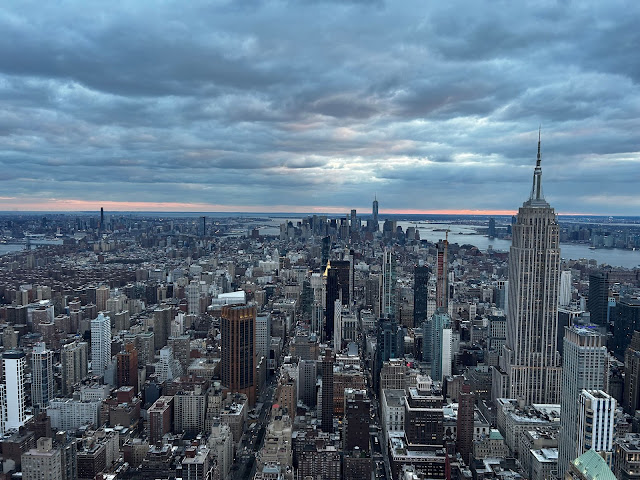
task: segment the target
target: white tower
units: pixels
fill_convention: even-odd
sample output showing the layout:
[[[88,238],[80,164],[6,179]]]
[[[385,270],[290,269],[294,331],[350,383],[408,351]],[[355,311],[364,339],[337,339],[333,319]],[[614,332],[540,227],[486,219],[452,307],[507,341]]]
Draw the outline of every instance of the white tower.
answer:
[[[336,352],[340,352],[342,347],[342,335],[343,331],[342,312],[342,301],[338,298],[334,303],[334,331],[333,333],[334,349]]]
[[[110,317],[99,312],[98,318],[91,320],[91,352],[92,370],[94,375],[103,376],[105,371],[111,360],[111,324]]]
[[[608,355],[606,345],[606,337],[594,330],[582,327],[565,327],[565,333],[563,345],[562,397],[561,402],[558,462],[558,472],[562,477],[569,467],[570,462],[582,454],[584,450],[578,450],[578,422],[581,393],[585,390],[603,390],[607,389],[608,367]]]
[[[520,208],[513,229],[513,238],[509,256],[509,283],[506,345],[503,352],[509,380],[509,393],[511,398],[521,399],[528,405],[536,403],[558,403],[560,398],[560,356],[557,350],[557,333],[560,266],[559,229],[555,211],[542,197],[540,145],[539,138],[537,161],[530,198]]]
[[[200,282],[196,280],[192,280],[187,287],[188,313],[198,315],[200,314],[200,299],[201,289]]]
[[[570,305],[572,297],[572,282],[571,271],[562,271],[560,281],[559,306],[566,306]]]
[[[614,426],[615,420],[616,400],[605,392],[601,390],[583,390],[579,396],[578,430],[576,448],[577,457],[591,449],[596,451],[611,464],[611,460],[613,448]]]
[[[3,354],[5,382],[3,390],[4,396],[2,407],[2,415],[4,419],[4,426],[3,433],[11,429],[18,429],[25,424],[27,417],[26,411],[25,380],[26,357],[24,352],[19,350],[9,350]]]

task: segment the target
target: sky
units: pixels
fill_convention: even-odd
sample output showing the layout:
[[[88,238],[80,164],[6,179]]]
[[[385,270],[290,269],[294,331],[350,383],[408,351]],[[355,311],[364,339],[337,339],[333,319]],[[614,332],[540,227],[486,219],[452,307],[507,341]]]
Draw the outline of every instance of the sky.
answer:
[[[387,1],[383,0],[289,1],[67,1],[43,2],[39,0],[0,3],[0,210],[111,210],[305,212],[369,212],[375,195],[383,212],[512,212],[529,197],[540,126],[544,196],[559,214],[640,215],[640,3],[610,1]]]

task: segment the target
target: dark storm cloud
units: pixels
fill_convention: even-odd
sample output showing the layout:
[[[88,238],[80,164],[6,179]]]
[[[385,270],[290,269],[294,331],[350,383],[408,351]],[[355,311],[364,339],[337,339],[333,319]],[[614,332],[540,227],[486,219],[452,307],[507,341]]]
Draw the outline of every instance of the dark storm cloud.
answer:
[[[527,196],[536,152],[537,128],[541,123],[545,193],[558,211],[616,213],[637,213],[640,201],[633,201],[640,175],[640,72],[637,60],[639,7],[625,2],[546,2],[524,6],[513,2],[450,2],[316,1],[122,2],[94,4],[69,0],[55,3],[25,2],[0,7],[0,182],[4,196],[91,200],[170,202],[252,205],[333,206],[367,206],[376,192],[384,209],[516,209]]]

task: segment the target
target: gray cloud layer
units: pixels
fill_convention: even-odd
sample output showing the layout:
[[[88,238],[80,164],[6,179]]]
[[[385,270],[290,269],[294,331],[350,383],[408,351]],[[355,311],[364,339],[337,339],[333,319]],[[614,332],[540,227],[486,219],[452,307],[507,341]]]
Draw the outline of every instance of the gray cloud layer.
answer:
[[[368,206],[375,191],[383,208],[427,210],[454,209],[516,209],[527,196],[535,157],[538,125],[542,123],[544,184],[547,197],[559,212],[640,214],[640,63],[636,54],[640,48],[639,7],[629,2],[550,1],[522,7],[521,2],[293,1],[168,2],[23,2],[0,7],[0,197],[118,201],[172,202],[242,206]]]

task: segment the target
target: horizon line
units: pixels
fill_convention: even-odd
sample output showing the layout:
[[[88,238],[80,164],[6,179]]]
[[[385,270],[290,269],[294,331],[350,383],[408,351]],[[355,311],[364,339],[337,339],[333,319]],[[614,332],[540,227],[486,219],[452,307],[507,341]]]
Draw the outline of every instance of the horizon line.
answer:
[[[294,211],[240,210],[151,210],[104,210],[104,214],[226,214],[230,215],[239,214],[248,215],[252,214],[259,215],[344,215],[349,216],[349,210],[337,209],[333,211],[319,210]],[[517,215],[518,211],[500,210],[471,210],[467,209],[457,210],[389,210],[380,210],[379,215],[406,215],[417,216],[421,215],[474,216],[510,216]],[[16,209],[4,210],[0,208],[0,214],[39,214],[43,213],[60,214],[71,214],[76,213],[89,214],[94,213],[100,215],[100,209],[75,209],[71,210],[33,209]],[[557,212],[557,216],[564,216],[611,217],[636,217],[640,215],[631,215],[573,212],[569,213]],[[358,217],[371,217],[373,213],[357,213]]]
[[[154,202],[136,201],[132,202],[124,201],[92,201],[54,198],[44,199],[0,196],[0,212],[14,213],[25,212],[84,212],[99,211],[103,207],[105,211],[118,212],[181,213],[236,213],[283,214],[341,214],[348,215],[354,207],[340,206],[299,206],[279,204],[270,206],[260,205],[228,205],[193,202]],[[456,215],[507,216],[517,214],[518,209],[447,209],[425,210],[408,208],[386,209],[382,208],[378,214],[401,215]],[[566,216],[626,216],[613,214],[599,214],[584,212],[557,213]],[[356,206],[355,210],[371,212],[370,207]]]

